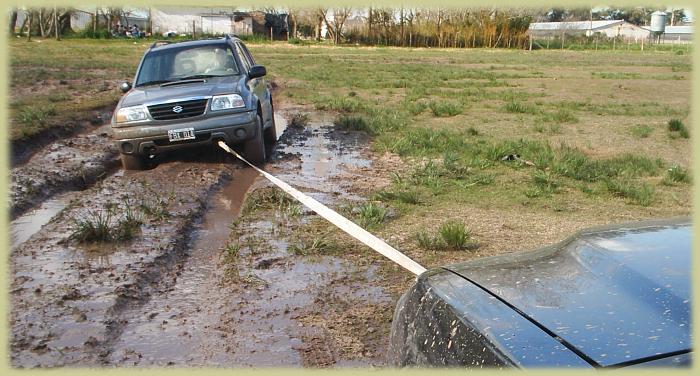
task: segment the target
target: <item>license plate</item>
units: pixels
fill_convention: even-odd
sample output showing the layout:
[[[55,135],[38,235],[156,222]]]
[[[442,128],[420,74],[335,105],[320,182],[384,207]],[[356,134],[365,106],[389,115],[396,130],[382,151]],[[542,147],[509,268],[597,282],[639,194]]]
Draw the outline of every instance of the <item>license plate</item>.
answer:
[[[195,139],[194,128],[185,128],[181,129],[168,130],[169,141],[172,142],[187,140]]]

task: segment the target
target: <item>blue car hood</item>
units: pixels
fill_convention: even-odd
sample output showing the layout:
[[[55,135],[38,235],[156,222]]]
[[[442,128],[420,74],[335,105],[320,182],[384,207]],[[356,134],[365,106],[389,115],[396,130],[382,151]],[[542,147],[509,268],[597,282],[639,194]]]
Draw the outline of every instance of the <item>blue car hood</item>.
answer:
[[[656,359],[664,354],[682,353],[691,350],[691,297],[690,282],[691,260],[691,224],[688,219],[614,227],[582,233],[556,246],[514,255],[494,257],[445,267],[490,292],[579,351],[581,355],[601,366],[621,365]]]

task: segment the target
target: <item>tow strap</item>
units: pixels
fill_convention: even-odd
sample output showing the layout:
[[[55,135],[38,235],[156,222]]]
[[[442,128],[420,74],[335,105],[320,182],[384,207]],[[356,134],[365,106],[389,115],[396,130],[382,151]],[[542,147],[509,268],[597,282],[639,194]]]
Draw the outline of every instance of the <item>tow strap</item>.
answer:
[[[249,162],[239,154],[233,150],[223,141],[218,141],[218,145],[227,152],[233,155],[251,167],[278,187],[296,199],[310,209],[348,234],[382,255],[418,276],[427,270],[426,269],[402,253],[351,221],[311,197],[306,195],[279,179],[257,167]]]

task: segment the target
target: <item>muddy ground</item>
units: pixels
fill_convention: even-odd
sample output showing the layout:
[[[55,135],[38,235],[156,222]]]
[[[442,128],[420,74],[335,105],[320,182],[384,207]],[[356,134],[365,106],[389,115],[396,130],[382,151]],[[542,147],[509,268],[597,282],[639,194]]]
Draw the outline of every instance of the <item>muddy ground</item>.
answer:
[[[385,290],[374,255],[364,259],[335,253],[324,255],[300,253],[294,230],[316,217],[301,207],[255,210],[244,206],[245,196],[272,189],[250,168],[217,150],[198,150],[166,156],[155,168],[145,171],[122,171],[108,134],[107,124],[44,147],[23,164],[12,169],[11,327],[11,364],[16,367],[117,366],[382,366],[396,297]],[[366,134],[333,131],[331,114],[314,113],[306,127],[290,127],[281,136],[271,161],[266,169],[323,202],[333,207],[359,199],[368,179],[356,173],[372,166]],[[74,234],[83,223],[101,218],[112,228],[134,216],[140,222],[131,240],[116,240],[106,243],[80,243]],[[285,128],[286,118],[305,109],[288,107],[278,110],[278,128]]]

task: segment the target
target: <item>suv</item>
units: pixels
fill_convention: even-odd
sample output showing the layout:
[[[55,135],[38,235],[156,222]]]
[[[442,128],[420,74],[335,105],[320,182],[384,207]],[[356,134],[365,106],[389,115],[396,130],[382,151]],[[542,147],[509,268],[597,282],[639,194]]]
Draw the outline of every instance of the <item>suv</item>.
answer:
[[[144,55],[137,70],[133,86],[128,82],[121,83],[121,90],[125,93],[118,103],[111,121],[112,132],[118,148],[124,168],[128,170],[143,169],[147,160],[160,153],[196,146],[213,144],[221,140],[229,144],[242,144],[244,156],[252,163],[259,165],[266,161],[269,149],[276,140],[276,134],[272,95],[264,77],[267,73],[265,67],[257,65],[242,40],[227,35],[223,38],[172,43],[167,41],[156,41]]]

